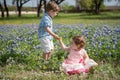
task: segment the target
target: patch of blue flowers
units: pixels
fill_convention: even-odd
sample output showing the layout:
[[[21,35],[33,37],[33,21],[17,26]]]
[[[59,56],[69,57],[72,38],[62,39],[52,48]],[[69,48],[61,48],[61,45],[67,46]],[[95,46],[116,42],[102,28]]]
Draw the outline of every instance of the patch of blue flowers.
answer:
[[[78,35],[84,35],[85,39],[86,37],[86,43],[87,41],[86,47],[85,47],[90,57],[91,57],[97,60],[103,60],[103,59],[111,61],[119,61],[120,55],[120,25],[108,25],[104,24],[94,25],[95,24],[89,25],[81,24],[65,25],[61,24],[57,24],[53,26],[55,27],[54,32],[60,36],[63,37],[63,41],[68,47],[70,44],[70,40],[73,36]],[[36,24],[27,24],[23,25],[0,25],[0,63],[1,65],[6,64],[10,61],[14,62],[14,64],[19,63],[24,63],[32,66],[36,65],[34,66],[45,67],[40,65],[43,63],[37,62],[37,64],[34,60],[38,60],[36,61],[42,60],[42,54],[40,44],[37,33],[38,25]],[[60,63],[60,61],[64,60],[67,54],[63,51],[61,49],[58,41],[54,40],[55,50],[55,54],[52,56],[55,58],[51,58],[51,61],[57,61],[54,63]],[[51,68],[53,66],[52,64]],[[32,62],[33,61],[33,64]]]

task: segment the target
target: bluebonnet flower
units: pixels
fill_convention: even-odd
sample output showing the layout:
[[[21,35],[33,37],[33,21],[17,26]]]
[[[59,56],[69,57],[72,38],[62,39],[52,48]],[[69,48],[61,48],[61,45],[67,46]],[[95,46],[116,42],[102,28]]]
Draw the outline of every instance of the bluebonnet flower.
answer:
[[[113,44],[113,49],[117,48],[116,47],[116,44]]]
[[[97,53],[95,55],[97,58],[99,54]]]
[[[109,49],[110,49],[110,45],[108,44],[106,48]]]
[[[120,28],[116,28],[115,31],[116,32],[120,33]]]
[[[44,60],[41,60],[42,63],[44,63]]]
[[[0,38],[3,38],[2,34],[0,34]]]
[[[112,39],[109,41],[112,43],[116,42],[115,41],[115,39],[112,35]]]
[[[104,54],[107,58],[108,57],[111,56],[111,52],[108,52]]]
[[[120,39],[120,35],[118,35],[118,39]]]

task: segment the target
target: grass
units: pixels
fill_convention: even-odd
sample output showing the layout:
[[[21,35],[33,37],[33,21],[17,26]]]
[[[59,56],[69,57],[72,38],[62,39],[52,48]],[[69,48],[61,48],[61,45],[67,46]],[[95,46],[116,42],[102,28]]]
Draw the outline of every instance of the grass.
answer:
[[[0,80],[2,79],[3,80],[119,80],[120,78],[120,69],[119,64],[115,65],[117,64],[113,62],[110,62],[98,61],[99,66],[94,69],[95,70],[91,72],[87,75],[89,76],[84,77],[81,75],[76,75],[68,76],[63,73],[64,72],[56,71],[50,71],[42,70],[38,68],[34,69],[29,69],[27,65],[21,63],[9,64],[5,63],[7,64],[4,66],[0,66]],[[119,11],[117,12],[103,12],[99,15],[94,15],[86,13],[61,13],[57,16],[54,19],[54,24],[120,24],[120,13]],[[9,17],[11,18],[0,18],[0,25],[3,25],[8,24],[6,25],[13,24],[38,24],[41,18],[42,17],[37,18],[36,15],[24,15],[20,18],[16,17],[16,15],[13,15]],[[24,60],[30,60],[28,59],[30,58],[26,59]],[[42,13],[41,17],[43,15]],[[31,64],[33,64],[32,61]],[[33,65],[28,65],[31,66]],[[6,55],[5,57],[7,57]]]
[[[22,65],[8,65],[1,70],[0,71],[1,72],[3,73],[0,77],[1,78],[5,80],[9,80],[7,79],[12,80],[116,80],[120,79],[120,76],[117,74],[120,74],[120,68],[118,67],[114,68],[113,64],[112,66],[111,63],[99,63],[99,67],[98,65],[97,69],[94,69],[94,72],[90,72],[89,74],[85,76],[81,75],[76,75],[68,76],[63,73],[58,71],[59,72],[55,71],[57,72],[51,71],[45,71],[47,72],[43,71],[45,72],[40,71],[40,69],[34,70],[24,70],[24,66]]]
[[[117,12],[113,13],[104,12],[99,15],[95,15],[86,13],[79,13],[69,14],[65,14],[61,13],[58,17],[59,18],[55,18],[55,22],[57,23],[61,22],[59,23],[68,24],[75,24],[73,23],[77,24],[82,23],[88,24],[95,23],[112,23],[110,22],[115,23],[119,23],[120,19],[120,13]]]
[[[120,11],[115,11],[113,12],[103,12],[99,15],[95,15],[86,13],[58,13],[60,14],[53,19],[53,20],[55,24],[78,24],[82,23],[87,24],[98,23],[102,24],[106,23],[111,24],[113,23],[116,24],[120,22]],[[0,18],[0,24],[30,24],[28,23],[34,24],[38,24],[40,21],[42,15],[43,15],[42,13],[40,17],[36,17],[36,16],[35,14],[31,14],[29,15],[21,15],[23,16],[19,18],[15,16],[18,16],[16,15],[12,15],[8,18]]]

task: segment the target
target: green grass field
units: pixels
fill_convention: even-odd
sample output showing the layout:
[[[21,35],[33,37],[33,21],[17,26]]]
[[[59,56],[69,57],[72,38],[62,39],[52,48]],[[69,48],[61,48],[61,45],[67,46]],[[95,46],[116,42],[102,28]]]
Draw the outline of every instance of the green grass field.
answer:
[[[109,24],[113,24],[113,23],[115,24],[120,23],[120,11],[116,11],[112,12],[103,12],[99,15],[95,15],[86,13],[58,13],[60,14],[53,19],[54,20],[54,24],[96,24],[94,23],[99,24],[105,24],[105,23]],[[22,15],[22,16],[21,18],[15,17],[18,15],[13,15],[8,18],[0,18],[0,24],[30,24],[28,23],[33,24],[38,24],[40,22],[41,16],[44,14],[41,14],[39,18],[35,16],[37,15],[33,14],[35,15],[29,14],[31,15]]]
[[[120,58],[119,60],[120,54],[120,35],[119,37],[120,29],[120,11],[116,11],[112,12],[103,12],[99,15],[95,15],[86,13],[59,13],[59,15],[54,18],[54,22],[57,35],[64,37],[63,41],[67,44],[71,43],[69,41],[71,37],[71,36],[83,33],[87,39],[87,43],[86,48],[87,46],[87,51],[91,58],[95,60],[99,65],[89,72],[88,75],[84,76],[82,74],[80,75],[76,75],[68,76],[61,72],[59,68],[60,64],[59,63],[63,61],[67,54],[61,50],[58,48],[60,48],[57,41],[56,40],[54,41],[55,47],[55,53],[48,63],[42,63],[42,55],[40,49],[38,45],[40,44],[37,37],[37,23],[38,25],[41,18],[41,17],[37,18],[36,15],[22,15],[21,19],[15,16],[17,15],[13,15],[8,18],[0,18],[0,46],[1,44],[0,51],[0,80],[119,80],[120,78]],[[41,16],[43,15],[42,13]]]

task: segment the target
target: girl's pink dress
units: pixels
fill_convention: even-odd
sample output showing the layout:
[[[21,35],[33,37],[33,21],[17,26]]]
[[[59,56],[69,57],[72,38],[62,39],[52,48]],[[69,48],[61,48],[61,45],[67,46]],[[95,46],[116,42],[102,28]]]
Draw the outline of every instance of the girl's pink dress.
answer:
[[[83,57],[86,53],[85,49],[82,49],[78,51],[76,51],[72,49],[70,51],[70,54],[69,54],[67,59],[62,63],[62,68],[65,73],[70,75],[73,74],[80,74],[82,72],[88,72],[89,68],[92,66],[97,65],[97,63],[93,60],[91,58],[85,66],[83,62],[84,62],[84,57]]]

